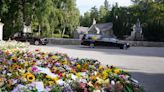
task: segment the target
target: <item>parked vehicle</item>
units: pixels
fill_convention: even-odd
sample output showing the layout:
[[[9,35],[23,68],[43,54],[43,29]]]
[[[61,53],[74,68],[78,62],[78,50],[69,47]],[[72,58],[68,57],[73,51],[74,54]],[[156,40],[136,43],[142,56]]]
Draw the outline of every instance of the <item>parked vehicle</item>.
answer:
[[[99,35],[84,35],[82,39],[81,40],[81,45],[84,45],[92,47],[99,46],[104,46],[113,47],[117,47],[121,49],[126,49],[130,47],[129,43],[122,42],[115,38],[107,37],[103,37]]]
[[[12,40],[13,40],[24,42],[29,42],[30,44],[39,45],[44,45],[48,44],[48,40],[45,38],[34,37],[32,33],[28,33],[18,32],[16,33],[9,38]]]

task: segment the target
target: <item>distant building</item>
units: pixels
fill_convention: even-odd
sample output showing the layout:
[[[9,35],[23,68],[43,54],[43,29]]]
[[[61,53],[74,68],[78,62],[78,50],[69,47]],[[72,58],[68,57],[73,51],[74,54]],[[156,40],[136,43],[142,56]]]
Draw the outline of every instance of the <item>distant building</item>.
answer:
[[[90,28],[89,27],[88,34],[92,34],[101,35],[104,37],[113,37],[114,35],[112,28],[113,27],[113,23],[100,23],[96,24],[94,21],[93,24]]]
[[[80,39],[84,34],[88,34],[88,29],[90,28],[86,27],[81,27],[81,26],[77,28],[73,33],[73,37],[76,39]]]
[[[79,27],[75,30],[77,31],[74,31],[74,38],[78,38],[78,39],[82,37],[84,34],[99,35],[103,36],[104,37],[115,37],[115,35],[114,35],[112,27],[113,27],[113,23],[100,23],[96,24],[96,20],[94,19],[93,18],[93,22],[90,28],[86,27]]]

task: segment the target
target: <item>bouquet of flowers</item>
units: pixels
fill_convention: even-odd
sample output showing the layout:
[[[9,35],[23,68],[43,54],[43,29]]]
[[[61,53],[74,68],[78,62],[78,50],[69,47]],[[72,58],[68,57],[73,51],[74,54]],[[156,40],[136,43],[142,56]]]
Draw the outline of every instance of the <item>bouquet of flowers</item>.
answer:
[[[143,88],[140,85],[137,80],[133,79],[131,75],[126,71],[124,71],[113,66],[102,66],[100,62],[96,60],[92,59],[87,59],[71,58],[66,55],[67,54],[57,53],[53,53],[43,52],[40,50],[31,51],[27,50],[13,49],[9,49],[5,50],[0,50],[0,91],[7,92],[41,92],[96,92],[143,92]]]
[[[20,48],[25,48],[29,46],[30,44],[26,42],[26,43],[19,42],[15,41],[0,41],[0,49],[7,49]]]

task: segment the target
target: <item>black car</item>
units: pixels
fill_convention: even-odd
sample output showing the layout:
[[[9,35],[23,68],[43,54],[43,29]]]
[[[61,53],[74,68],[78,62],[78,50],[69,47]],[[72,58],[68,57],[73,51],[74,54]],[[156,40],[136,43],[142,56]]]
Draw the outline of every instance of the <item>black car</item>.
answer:
[[[45,38],[34,37],[32,33],[28,33],[18,32],[16,33],[9,38],[12,40],[14,40],[22,42],[29,42],[31,44],[38,45],[42,44],[40,45],[44,45],[48,44],[48,40]]]
[[[84,45],[92,47],[99,46],[104,46],[113,47],[117,47],[121,49],[126,49],[130,47],[129,43],[121,42],[117,39],[116,38],[106,37],[102,37],[99,35],[84,35],[81,40],[81,45]]]

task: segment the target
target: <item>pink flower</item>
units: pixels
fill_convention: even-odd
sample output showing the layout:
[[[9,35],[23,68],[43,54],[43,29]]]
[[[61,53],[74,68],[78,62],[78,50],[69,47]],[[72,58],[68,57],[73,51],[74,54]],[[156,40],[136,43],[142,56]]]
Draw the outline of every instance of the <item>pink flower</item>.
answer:
[[[80,88],[83,89],[85,89],[86,84],[85,86],[85,84],[81,82],[80,84]]]

